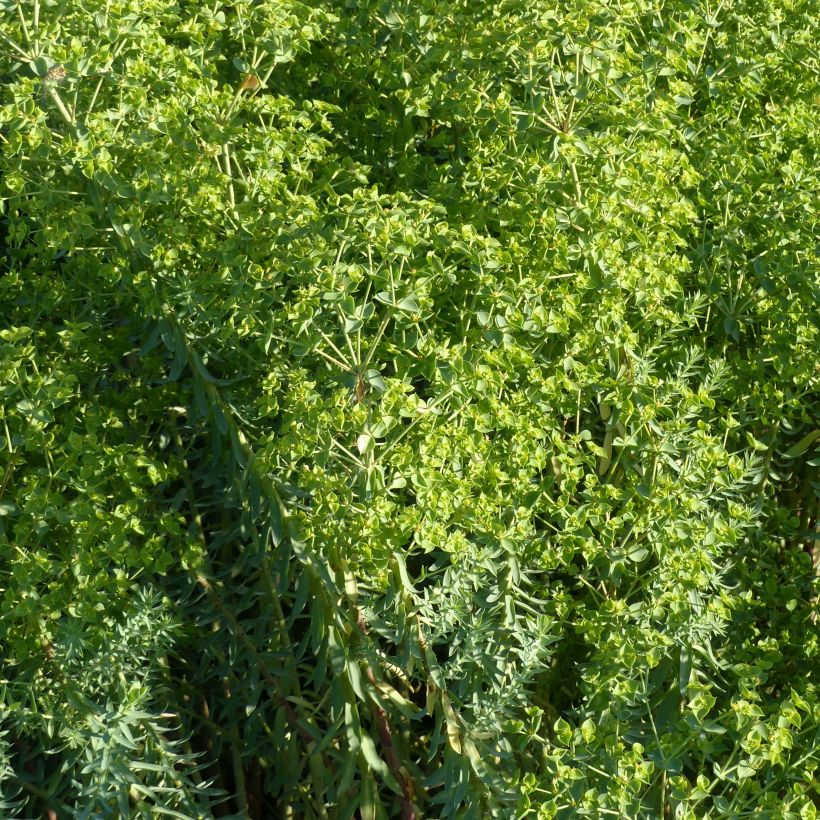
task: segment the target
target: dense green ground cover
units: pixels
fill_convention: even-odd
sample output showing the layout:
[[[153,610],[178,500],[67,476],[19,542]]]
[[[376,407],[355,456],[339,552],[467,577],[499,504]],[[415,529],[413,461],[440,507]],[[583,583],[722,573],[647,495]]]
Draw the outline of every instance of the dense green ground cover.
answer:
[[[818,516],[818,141],[820,13],[814,0],[495,0],[263,0],[1,0],[0,28],[0,813],[4,817],[490,818],[814,818],[820,805],[817,592],[812,563]]]

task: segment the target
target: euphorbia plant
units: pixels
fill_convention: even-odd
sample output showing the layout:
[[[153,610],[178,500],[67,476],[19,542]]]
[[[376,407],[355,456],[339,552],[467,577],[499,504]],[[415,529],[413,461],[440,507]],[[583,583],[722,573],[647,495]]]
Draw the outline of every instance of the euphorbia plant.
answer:
[[[814,552],[817,516],[817,257],[814,9],[810,3],[655,4],[443,3],[109,3],[101,10],[8,0],[0,26],[5,84],[0,108],[2,215],[0,370],[0,607],[3,642],[0,784],[8,816],[237,817],[814,817],[818,713]]]

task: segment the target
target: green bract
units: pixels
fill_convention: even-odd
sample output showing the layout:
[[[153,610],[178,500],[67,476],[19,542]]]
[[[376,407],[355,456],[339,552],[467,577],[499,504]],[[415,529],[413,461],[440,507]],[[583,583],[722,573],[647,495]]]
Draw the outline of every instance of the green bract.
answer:
[[[820,408],[818,385],[818,6],[808,0],[473,2],[469,0],[231,0],[110,0],[103,4],[0,0],[0,811],[3,817],[150,818],[814,818],[820,805],[817,593]]]

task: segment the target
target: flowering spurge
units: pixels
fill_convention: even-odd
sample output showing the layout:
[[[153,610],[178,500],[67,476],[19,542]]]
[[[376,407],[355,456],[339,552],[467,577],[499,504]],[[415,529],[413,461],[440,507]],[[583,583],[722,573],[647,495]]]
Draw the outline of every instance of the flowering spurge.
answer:
[[[0,23],[0,307],[0,810],[8,817],[445,817],[808,818],[816,816],[818,728],[816,600],[818,343],[816,7],[808,2],[571,2],[189,2],[112,0],[98,9],[8,2]]]

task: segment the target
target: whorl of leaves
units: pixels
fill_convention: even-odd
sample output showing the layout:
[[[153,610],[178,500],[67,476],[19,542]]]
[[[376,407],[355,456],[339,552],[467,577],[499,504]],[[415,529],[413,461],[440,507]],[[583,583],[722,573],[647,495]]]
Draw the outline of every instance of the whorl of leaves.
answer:
[[[0,1],[0,796],[3,817],[351,818],[490,817],[816,817],[819,714],[816,580],[818,492],[818,12],[813,1],[537,0],[115,1]]]

